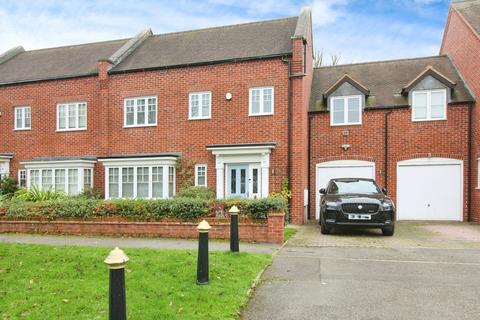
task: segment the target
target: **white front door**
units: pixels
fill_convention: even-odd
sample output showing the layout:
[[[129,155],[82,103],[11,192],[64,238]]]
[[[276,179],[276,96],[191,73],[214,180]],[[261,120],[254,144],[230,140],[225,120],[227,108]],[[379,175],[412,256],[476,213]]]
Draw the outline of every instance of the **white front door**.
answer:
[[[450,220],[463,221],[463,164],[461,160],[435,158],[414,159],[399,162],[397,168],[397,216],[399,220]]]
[[[261,183],[261,179],[260,164],[228,164],[226,172],[226,194],[227,198],[251,198],[260,197]]]
[[[339,161],[333,161],[317,164],[316,183],[317,188],[316,193],[316,219],[319,219],[320,189],[325,188],[330,180],[336,178],[364,178],[375,179],[375,165],[373,162],[352,160],[341,160]]]

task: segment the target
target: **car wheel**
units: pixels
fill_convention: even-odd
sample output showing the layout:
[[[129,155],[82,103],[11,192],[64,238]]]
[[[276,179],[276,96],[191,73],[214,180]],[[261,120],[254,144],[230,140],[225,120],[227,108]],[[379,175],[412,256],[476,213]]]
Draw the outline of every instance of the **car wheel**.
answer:
[[[394,227],[392,226],[393,227],[383,228],[382,227],[382,232],[384,236],[393,236],[394,234]]]
[[[321,230],[321,234],[330,234],[331,230],[331,228],[329,228],[323,220],[324,219],[320,218]]]

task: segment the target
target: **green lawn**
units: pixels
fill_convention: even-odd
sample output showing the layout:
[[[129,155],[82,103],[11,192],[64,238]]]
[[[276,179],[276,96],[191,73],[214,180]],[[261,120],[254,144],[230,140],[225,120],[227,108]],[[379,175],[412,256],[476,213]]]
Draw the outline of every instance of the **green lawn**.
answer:
[[[285,242],[289,239],[294,235],[296,234],[297,230],[293,228],[285,227],[284,230],[284,242]]]
[[[128,248],[124,250],[130,258],[126,268],[127,311],[129,319],[235,319],[239,309],[247,300],[247,292],[257,274],[272,258],[268,255],[250,254],[244,253],[232,254],[228,252],[210,253],[210,284],[205,286],[196,286],[196,251],[175,251]],[[67,247],[58,247],[39,245],[0,244],[0,319],[108,319],[108,270],[103,261],[111,249],[105,248]]]

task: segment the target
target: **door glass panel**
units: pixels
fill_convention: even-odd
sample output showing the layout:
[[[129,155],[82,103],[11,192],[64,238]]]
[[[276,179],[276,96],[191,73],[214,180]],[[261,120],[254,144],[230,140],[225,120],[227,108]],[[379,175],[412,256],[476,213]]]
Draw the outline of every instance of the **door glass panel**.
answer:
[[[241,169],[240,172],[240,192],[242,195],[246,193],[246,169]]]
[[[258,192],[258,169],[254,168],[252,171],[252,190],[253,194],[257,194]]]
[[[237,170],[235,169],[231,169],[230,174],[231,175],[230,180],[230,193],[232,194],[236,194],[236,182],[237,182],[236,178],[236,174]]]

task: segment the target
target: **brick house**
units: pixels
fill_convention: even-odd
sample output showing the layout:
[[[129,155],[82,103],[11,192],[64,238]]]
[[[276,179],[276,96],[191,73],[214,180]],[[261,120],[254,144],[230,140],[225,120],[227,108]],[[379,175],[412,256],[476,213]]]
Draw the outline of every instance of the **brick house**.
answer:
[[[162,198],[172,197],[185,177],[176,172],[177,159],[181,158],[184,165],[193,164],[194,185],[211,187],[219,197],[264,197],[273,191],[279,191],[283,180],[289,179],[292,191],[291,213],[293,223],[302,223],[305,211],[304,196],[308,178],[307,113],[311,83],[313,53],[310,9],[306,8],[296,17],[184,32],[155,35],[147,29],[133,38],[96,43],[31,51],[15,48],[0,56],[0,174],[18,177],[20,184],[28,187],[32,185],[78,194],[86,187],[96,186],[107,198],[127,198],[131,197]]]
[[[356,177],[373,178],[386,188],[396,203],[398,219],[449,220],[468,220],[469,113],[473,99],[461,77],[447,56],[432,57],[364,63],[314,69],[309,117],[310,139],[310,190],[323,189],[331,178],[342,177]],[[310,218],[318,217],[319,192],[310,194],[310,202],[316,204],[310,208]]]
[[[280,188],[285,179],[289,180],[292,193],[291,208],[292,223],[318,218],[318,192],[331,177],[352,176],[376,178],[397,203],[399,219],[415,219],[480,221],[480,200],[477,188],[478,110],[473,107],[480,88],[475,66],[479,64],[480,41],[477,14],[466,14],[477,7],[454,3],[451,9],[440,56],[313,68],[313,52],[311,14],[307,7],[297,17],[175,33],[155,35],[148,29],[129,39],[31,51],[15,48],[0,56],[0,174],[16,176],[22,186],[38,185],[75,194],[90,186],[98,187],[107,198],[171,198],[186,178],[176,167],[179,158],[197,185],[211,187],[218,197],[264,197]]]
[[[480,54],[480,1],[476,0],[468,1],[454,1],[450,8],[440,52],[440,54],[447,54],[455,64],[469,86],[474,96],[480,97]],[[480,222],[480,179],[479,171],[480,147],[479,143],[480,139],[480,110],[478,104],[472,109],[471,122],[472,141],[470,162],[471,164],[471,182],[470,186],[472,221]]]

